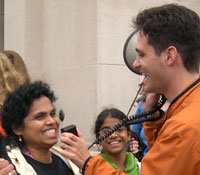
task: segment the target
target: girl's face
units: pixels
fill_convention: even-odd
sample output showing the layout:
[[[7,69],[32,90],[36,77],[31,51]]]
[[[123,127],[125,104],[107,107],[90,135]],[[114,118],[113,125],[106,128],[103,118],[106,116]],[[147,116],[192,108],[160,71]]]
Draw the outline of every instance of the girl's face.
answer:
[[[26,145],[27,149],[33,147],[37,149],[43,148],[44,149],[48,149],[52,146],[57,143],[59,127],[60,122],[57,116],[56,117],[56,112],[55,108],[51,102],[46,96],[43,96],[33,101],[32,105],[28,114],[25,118],[24,121],[24,125],[23,127],[19,127],[15,132],[17,134],[22,136]]]
[[[101,143],[102,146],[105,152],[105,154],[115,154],[126,153],[127,144],[130,139],[130,134],[128,132],[126,127],[124,126],[119,129],[119,130],[115,132]],[[101,127],[100,130],[100,136],[104,134],[106,131],[111,129],[121,120],[109,116],[105,118],[104,122]]]

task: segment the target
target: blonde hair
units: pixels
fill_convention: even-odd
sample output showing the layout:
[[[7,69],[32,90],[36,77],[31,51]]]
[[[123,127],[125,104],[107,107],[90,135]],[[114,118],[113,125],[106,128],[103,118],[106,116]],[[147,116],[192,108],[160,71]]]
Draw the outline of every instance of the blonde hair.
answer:
[[[16,70],[20,75],[23,80],[24,78],[25,83],[30,83],[31,80],[29,75],[25,64],[22,58],[17,52],[10,50],[6,50],[2,52],[3,54],[7,56],[10,61],[13,65]]]
[[[14,67],[7,57],[2,53],[0,53],[0,110],[1,112],[4,101],[9,94],[21,85],[25,83],[25,81],[15,69]]]

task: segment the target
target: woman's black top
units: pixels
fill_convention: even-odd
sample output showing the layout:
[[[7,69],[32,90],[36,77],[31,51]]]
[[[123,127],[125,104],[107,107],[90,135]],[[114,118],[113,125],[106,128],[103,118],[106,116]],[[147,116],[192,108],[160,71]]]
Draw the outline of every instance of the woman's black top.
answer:
[[[74,175],[73,171],[69,168],[63,160],[56,155],[52,153],[52,162],[48,164],[42,163],[41,163],[30,157],[24,154],[23,155],[28,163],[34,168],[35,172],[39,175]]]

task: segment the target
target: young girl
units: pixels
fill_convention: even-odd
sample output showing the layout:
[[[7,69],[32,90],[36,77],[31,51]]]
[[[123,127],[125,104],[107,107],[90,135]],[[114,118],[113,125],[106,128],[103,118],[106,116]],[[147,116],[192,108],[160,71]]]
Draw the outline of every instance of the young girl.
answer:
[[[126,151],[127,149],[127,145],[128,141],[132,138],[130,136],[131,132],[129,126],[122,126],[119,130],[115,132],[99,144],[103,147],[103,149],[104,153],[98,154],[106,161],[116,170],[120,172],[123,172],[129,175],[138,175],[139,173],[139,169],[137,165],[137,160],[133,155],[133,154]],[[104,110],[99,114],[95,123],[95,128],[94,133],[97,139],[100,135],[104,135],[107,131],[111,129],[122,119],[126,117],[126,115],[118,109],[113,108],[111,109],[106,109]]]

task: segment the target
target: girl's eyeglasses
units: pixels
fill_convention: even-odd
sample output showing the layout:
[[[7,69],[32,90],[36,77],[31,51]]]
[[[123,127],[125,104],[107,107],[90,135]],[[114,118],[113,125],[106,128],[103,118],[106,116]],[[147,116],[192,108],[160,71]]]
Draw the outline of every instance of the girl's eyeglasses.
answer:
[[[105,128],[101,129],[99,133],[101,135],[105,135],[109,130],[110,132],[111,128]],[[126,130],[128,129],[126,127],[122,127],[120,128],[116,131],[114,132],[117,133],[122,133]]]

